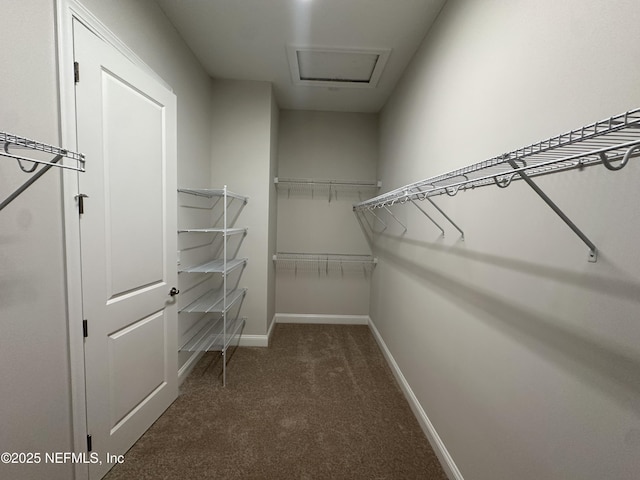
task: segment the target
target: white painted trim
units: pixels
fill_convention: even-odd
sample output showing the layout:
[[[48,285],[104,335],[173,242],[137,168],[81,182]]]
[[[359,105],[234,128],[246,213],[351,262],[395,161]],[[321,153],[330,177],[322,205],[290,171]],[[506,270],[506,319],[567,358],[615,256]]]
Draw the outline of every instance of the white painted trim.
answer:
[[[239,340],[238,346],[245,347],[269,347],[273,333],[274,328],[275,324],[275,315],[267,332],[266,335],[253,335],[241,334]]]
[[[173,92],[173,88],[168,84],[147,64],[132,50],[123,42],[89,10],[77,0],[57,0],[59,17],[64,15],[71,25],[74,19],[81,23],[107,44],[111,45],[129,60],[140,68],[171,92]]]
[[[67,316],[69,335],[69,350],[71,393],[71,410],[73,450],[78,453],[86,451],[87,427],[85,376],[84,339],[79,329],[83,319],[79,220],[75,198],[78,191],[78,173],[65,170],[63,174],[63,203],[65,255],[65,264],[66,270],[65,281],[67,300]],[[57,60],[59,83],[59,101],[61,146],[77,151],[74,80],[73,73],[73,15],[66,0],[58,0],[56,6]],[[74,466],[74,479],[79,480],[89,480],[89,467],[77,462]]]
[[[370,320],[368,315],[342,315],[320,314],[303,314],[275,313],[275,322],[280,323],[311,324],[332,324],[355,325],[368,325]]]
[[[269,335],[248,335],[244,334],[240,336],[238,346],[245,347],[269,347]]]
[[[437,455],[446,474],[452,480],[465,480],[448,451],[444,443],[422,407],[381,336],[375,325],[371,319],[369,319],[369,326],[395,377],[421,427]]]
[[[268,341],[268,347],[271,343],[272,337],[273,336],[274,328],[277,322],[276,321],[276,314],[274,314],[269,328],[267,333]]]
[[[195,366],[204,354],[204,351],[200,351],[198,352],[194,352],[183,365],[179,368],[178,373],[178,385],[180,386],[188,376],[191,372]]]

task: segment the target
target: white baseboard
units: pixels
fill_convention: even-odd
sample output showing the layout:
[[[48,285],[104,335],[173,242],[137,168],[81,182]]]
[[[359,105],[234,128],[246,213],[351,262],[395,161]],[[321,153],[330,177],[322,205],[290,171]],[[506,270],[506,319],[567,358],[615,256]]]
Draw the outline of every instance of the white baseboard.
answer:
[[[248,347],[268,347],[270,343],[276,321],[277,313],[272,320],[271,324],[268,331],[266,335],[251,335],[241,334],[239,342],[239,346]]]
[[[269,335],[252,335],[242,334],[240,338],[238,346],[245,347],[269,347]]]
[[[280,323],[309,324],[332,324],[355,325],[368,325],[370,320],[368,315],[341,315],[319,314],[300,314],[276,313],[275,318],[275,322]]]
[[[369,319],[368,324],[389,365],[422,429],[439,459],[442,466],[450,480],[464,480],[452,457],[448,452],[445,446],[408,383],[373,322]]]
[[[194,352],[187,360],[178,370],[178,386],[182,385],[182,384],[192,370],[205,352],[201,351],[202,352]]]

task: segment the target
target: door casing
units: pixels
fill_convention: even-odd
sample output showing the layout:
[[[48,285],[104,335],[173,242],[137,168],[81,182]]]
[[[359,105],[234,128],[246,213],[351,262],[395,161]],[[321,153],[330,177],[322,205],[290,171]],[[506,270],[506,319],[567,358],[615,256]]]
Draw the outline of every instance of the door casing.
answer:
[[[79,453],[87,451],[87,425],[84,345],[82,325],[82,296],[79,216],[75,197],[78,193],[78,177],[81,173],[65,170],[62,173],[62,197],[64,218],[65,278],[69,341],[70,380],[73,451]],[[133,63],[148,73],[169,90],[174,90],[162,79],[95,16],[77,0],[56,0],[57,64],[58,68],[61,145],[75,151],[77,143],[76,130],[76,107],[75,102],[73,22],[78,21],[105,42],[115,48]],[[73,466],[76,480],[89,480],[89,466],[78,462]]]

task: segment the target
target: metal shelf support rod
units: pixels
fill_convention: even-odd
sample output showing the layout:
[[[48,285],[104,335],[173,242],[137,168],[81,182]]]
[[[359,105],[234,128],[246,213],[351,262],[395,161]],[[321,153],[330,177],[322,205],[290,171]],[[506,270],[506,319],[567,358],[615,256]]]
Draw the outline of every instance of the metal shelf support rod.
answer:
[[[227,335],[227,273],[223,277],[223,343],[222,353],[223,367],[223,387],[226,387],[226,364],[227,360],[226,355],[226,349],[223,344],[226,343]],[[224,229],[228,229],[227,220],[228,196],[227,185],[224,185],[224,193],[223,198],[224,202],[223,207],[223,221]],[[226,270],[227,262],[227,235],[223,235],[223,261]]]
[[[574,224],[554,202],[533,182],[525,172],[521,171],[518,173],[521,177],[543,200],[590,249],[589,256],[589,262],[597,262],[597,248],[593,242]],[[517,166],[514,160],[509,160],[509,164],[516,170]]]
[[[35,182],[59,161],[63,158],[63,155],[57,155],[51,162],[46,164],[38,171],[34,174],[21,186],[17,189],[3,201],[0,205],[0,210],[4,209],[4,208]]]
[[[459,228],[457,224],[434,202],[429,196],[425,199],[428,200],[445,218],[460,232],[462,240],[464,240],[464,234],[463,230]]]
[[[70,165],[58,164],[56,163],[65,155],[60,155],[56,156],[53,160],[49,161],[42,160],[30,158],[12,154],[6,151],[1,151],[0,155],[17,160],[19,162],[23,161],[30,162],[37,164],[49,166],[56,166],[60,168],[77,171],[84,171],[84,166],[80,167],[75,167]],[[84,160],[77,160],[82,165],[84,165]]]
[[[445,236],[445,232],[443,228],[423,209],[412,199],[408,199],[412,202],[411,203],[415,205],[427,218],[440,230],[443,237]]]
[[[398,219],[388,208],[387,206],[383,206],[383,207],[392,217],[394,219],[403,227],[405,232],[407,231],[407,227],[401,222]]]
[[[354,213],[364,231],[366,232],[363,221],[366,222],[367,226],[368,226],[370,231],[374,233],[374,228],[370,221],[369,222],[369,218],[365,215],[366,211],[360,210],[354,210]]]
[[[385,222],[377,215],[371,210],[369,210],[372,215],[381,223],[384,227],[383,231],[387,229],[387,226]]]

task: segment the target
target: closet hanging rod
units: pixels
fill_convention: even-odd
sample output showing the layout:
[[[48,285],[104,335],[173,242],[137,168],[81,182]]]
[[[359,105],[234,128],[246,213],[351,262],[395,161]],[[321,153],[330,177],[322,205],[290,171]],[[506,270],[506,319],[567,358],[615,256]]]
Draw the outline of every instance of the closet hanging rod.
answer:
[[[445,194],[453,196],[461,189],[466,190],[493,184],[502,187],[508,186],[512,180],[519,180],[521,172],[531,177],[599,164],[602,164],[610,170],[618,170],[625,166],[630,158],[640,157],[640,109],[635,109],[548,139],[478,163],[437,176],[409,184],[373,198],[353,205],[355,210],[378,208],[412,200],[423,200],[428,197]],[[518,168],[514,168],[509,164],[512,160],[517,162]]]

